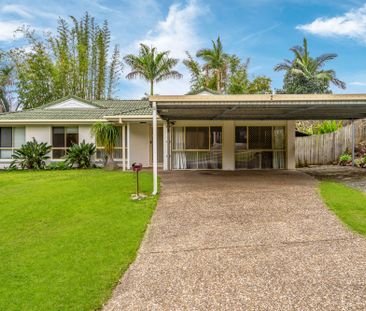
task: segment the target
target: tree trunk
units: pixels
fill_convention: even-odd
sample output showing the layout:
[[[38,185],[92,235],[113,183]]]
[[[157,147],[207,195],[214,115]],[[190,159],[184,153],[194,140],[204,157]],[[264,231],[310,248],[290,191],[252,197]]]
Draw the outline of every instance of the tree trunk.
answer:
[[[4,93],[1,89],[0,92],[0,111],[3,110],[3,112],[9,112],[10,110],[10,105],[5,95],[5,91]]]
[[[217,91],[220,92],[221,92],[221,88],[220,77],[220,72],[218,69],[216,74],[217,76]]]
[[[113,170],[118,169],[118,166],[116,162],[115,162],[113,158],[113,154],[111,152],[109,155],[108,153],[107,163],[106,161],[105,168],[107,170]]]
[[[154,92],[154,82],[152,79],[150,82],[150,95],[155,95],[153,94]]]

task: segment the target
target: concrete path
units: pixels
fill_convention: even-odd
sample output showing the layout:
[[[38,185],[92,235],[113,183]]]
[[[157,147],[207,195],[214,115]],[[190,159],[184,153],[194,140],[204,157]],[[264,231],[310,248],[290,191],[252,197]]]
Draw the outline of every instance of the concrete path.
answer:
[[[317,181],[301,172],[243,171],[239,172],[175,172],[165,173],[162,178],[162,191],[156,212],[136,260],[124,276],[104,310],[283,310],[366,310],[366,239],[349,232],[330,211],[325,208],[317,192]]]

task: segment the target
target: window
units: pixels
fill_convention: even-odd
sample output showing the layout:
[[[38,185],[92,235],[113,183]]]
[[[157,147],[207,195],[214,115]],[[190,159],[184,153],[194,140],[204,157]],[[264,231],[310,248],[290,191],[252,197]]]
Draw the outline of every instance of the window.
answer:
[[[209,127],[186,127],[186,149],[209,149]]]
[[[174,169],[222,169],[222,127],[174,127],[172,135],[172,165]]]
[[[23,127],[0,127],[0,159],[11,159],[13,152],[23,144],[25,143],[25,128]]]
[[[235,144],[237,148],[242,149],[247,149],[247,127],[243,127],[241,126],[235,128]]]
[[[118,136],[113,156],[115,160],[122,160],[124,157],[123,157],[122,138],[122,127],[117,127],[118,131]],[[99,146],[97,146],[97,151],[96,158],[99,160],[101,160],[105,158],[104,148]],[[126,134],[125,141],[125,158],[126,158],[127,146],[127,136]]]
[[[249,127],[249,148],[252,149],[272,149],[272,127],[268,126],[263,127],[263,126],[255,126],[253,127]]]
[[[241,126],[235,128],[235,167],[241,169],[278,169],[285,168],[285,126]]]
[[[76,127],[53,127],[52,130],[52,158],[55,159],[59,159],[65,156],[66,152],[70,146],[71,147],[73,144],[77,144],[79,143],[79,139],[78,128]]]

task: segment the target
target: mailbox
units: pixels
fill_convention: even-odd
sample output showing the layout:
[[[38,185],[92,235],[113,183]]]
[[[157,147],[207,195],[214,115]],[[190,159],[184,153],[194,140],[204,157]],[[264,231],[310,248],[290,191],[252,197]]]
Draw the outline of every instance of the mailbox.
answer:
[[[134,172],[138,172],[141,171],[142,167],[142,164],[140,163],[133,163],[132,166],[132,168]]]

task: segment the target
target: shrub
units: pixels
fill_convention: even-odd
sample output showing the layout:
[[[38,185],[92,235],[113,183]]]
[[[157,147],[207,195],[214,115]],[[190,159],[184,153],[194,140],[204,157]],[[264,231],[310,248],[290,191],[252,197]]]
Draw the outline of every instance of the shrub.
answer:
[[[46,164],[45,160],[49,159],[48,153],[50,153],[52,146],[48,145],[45,143],[38,143],[34,137],[33,140],[25,143],[17,150],[16,150],[12,156],[13,160],[11,163],[10,168],[14,168],[18,166],[23,169],[44,169]]]
[[[351,160],[352,162],[352,156],[349,154],[342,154],[339,159],[339,165],[344,165],[344,166],[350,163]]]
[[[70,169],[70,167],[65,161],[62,161],[58,162],[53,162],[46,166],[48,167],[45,167],[49,170],[65,170]]]
[[[315,125],[312,130],[312,134],[322,134],[331,133],[336,131],[342,128],[342,121],[328,120],[326,121],[324,121]]]
[[[89,168],[91,165],[91,156],[95,154],[96,150],[96,148],[94,144],[90,143],[85,143],[84,139],[79,145],[77,144],[72,145],[68,151],[65,157],[65,163],[69,166],[71,167],[75,165],[79,168]]]
[[[366,167],[366,154],[365,156],[357,160],[359,160],[359,165],[357,166],[364,168]]]

